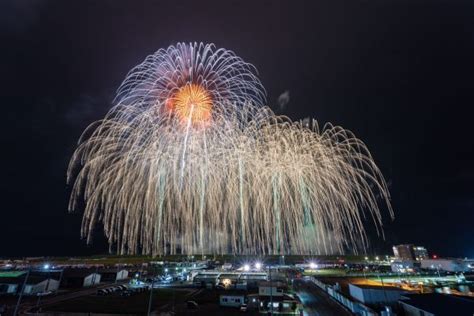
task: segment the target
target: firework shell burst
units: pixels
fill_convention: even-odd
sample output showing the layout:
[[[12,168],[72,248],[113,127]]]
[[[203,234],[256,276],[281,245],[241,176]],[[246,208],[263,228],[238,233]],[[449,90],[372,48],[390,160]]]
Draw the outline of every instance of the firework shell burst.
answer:
[[[95,227],[101,222],[110,245],[120,254],[144,253],[154,255],[174,253],[295,254],[321,254],[363,251],[369,245],[364,226],[366,217],[370,218],[379,233],[383,235],[381,212],[382,204],[393,217],[386,182],[364,143],[347,130],[329,124],[320,129],[315,120],[295,122],[286,117],[275,115],[265,104],[265,90],[257,77],[255,68],[230,51],[199,43],[181,43],[158,51],[130,71],[118,91],[114,106],[103,120],[92,124],[83,134],[69,165],[68,180],[73,186],[69,208],[74,211],[84,205],[82,234],[91,243]]]

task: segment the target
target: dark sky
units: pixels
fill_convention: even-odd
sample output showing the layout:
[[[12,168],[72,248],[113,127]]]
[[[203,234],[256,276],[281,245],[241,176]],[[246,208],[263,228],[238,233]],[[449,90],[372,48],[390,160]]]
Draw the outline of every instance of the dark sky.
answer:
[[[2,114],[2,154],[0,238],[0,256],[77,255],[104,253],[108,249],[99,229],[93,246],[88,246],[80,237],[81,214],[68,214],[67,202],[70,191],[65,177],[68,160],[83,129],[92,122],[101,118],[111,105],[114,93],[130,68],[158,49],[180,41],[204,41],[232,50],[259,69],[260,77],[268,92],[268,102],[275,110],[277,97],[286,90],[290,90],[290,102],[280,113],[295,119],[315,116],[321,123],[329,121],[349,129],[365,141],[389,183],[396,217],[393,223],[385,213],[386,241],[373,237],[373,251],[390,250],[391,244],[409,242],[424,245],[433,253],[449,256],[474,256],[474,163],[473,117],[474,77],[474,2],[441,1],[332,0],[300,2],[254,1],[184,1],[75,1],[5,0],[0,3],[0,90]]]

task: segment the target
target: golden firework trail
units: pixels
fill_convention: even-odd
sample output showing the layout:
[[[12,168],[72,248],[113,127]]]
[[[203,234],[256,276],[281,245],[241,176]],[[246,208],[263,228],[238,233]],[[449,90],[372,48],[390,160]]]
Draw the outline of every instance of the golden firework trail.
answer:
[[[367,247],[368,241],[364,228],[365,217],[370,216],[380,235],[382,223],[380,206],[385,206],[393,217],[386,182],[364,143],[347,130],[327,124],[321,130],[316,121],[292,122],[289,118],[275,115],[265,104],[265,90],[257,77],[255,68],[228,50],[216,49],[214,45],[180,43],[165,49],[161,49],[131,70],[118,90],[115,105],[102,120],[89,126],[82,136],[70,162],[67,179],[73,186],[69,208],[76,211],[84,200],[82,234],[91,243],[95,226],[102,222],[109,243],[121,254],[144,253],[154,255],[181,253],[289,254],[319,254],[359,250]]]

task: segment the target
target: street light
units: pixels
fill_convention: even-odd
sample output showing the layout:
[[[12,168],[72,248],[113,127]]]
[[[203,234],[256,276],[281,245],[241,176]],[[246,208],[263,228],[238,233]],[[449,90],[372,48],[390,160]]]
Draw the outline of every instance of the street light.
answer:
[[[48,270],[50,267],[50,265],[46,263],[46,264],[43,265],[43,269],[46,270]]]
[[[262,266],[263,265],[259,262],[256,262],[255,264],[255,268],[258,270],[260,270]]]
[[[244,271],[249,271],[250,269],[250,265],[249,264],[245,264],[243,268]]]
[[[313,270],[318,268],[318,265],[316,263],[312,262],[310,262],[309,266],[311,267],[309,268]]]

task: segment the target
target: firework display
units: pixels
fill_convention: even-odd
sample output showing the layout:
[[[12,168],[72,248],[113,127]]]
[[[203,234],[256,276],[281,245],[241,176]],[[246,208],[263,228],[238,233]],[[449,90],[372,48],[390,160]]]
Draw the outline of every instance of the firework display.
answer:
[[[92,124],[83,134],[71,159],[67,181],[73,184],[69,209],[74,210],[84,208],[82,234],[91,243],[95,228],[101,223],[110,244],[120,254],[144,253],[154,255],[172,253],[299,254],[322,254],[366,249],[368,242],[364,227],[367,217],[382,235],[381,206],[392,215],[386,183],[364,143],[347,130],[337,126],[327,125],[320,129],[315,120],[294,122],[286,117],[275,115],[265,104],[265,90],[257,77],[255,68],[230,51],[201,43],[179,43],[147,57],[144,62],[131,70],[118,91],[114,106],[102,120]]]

